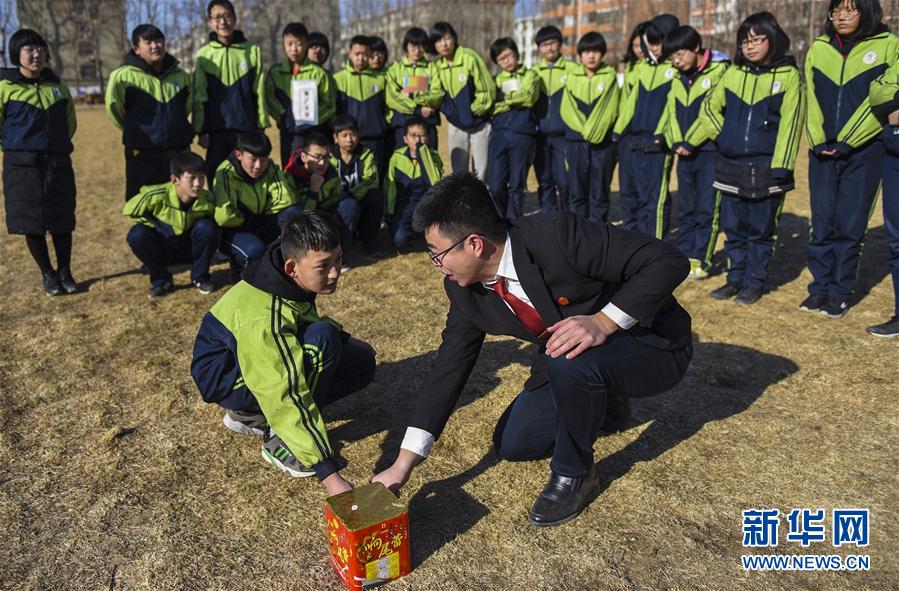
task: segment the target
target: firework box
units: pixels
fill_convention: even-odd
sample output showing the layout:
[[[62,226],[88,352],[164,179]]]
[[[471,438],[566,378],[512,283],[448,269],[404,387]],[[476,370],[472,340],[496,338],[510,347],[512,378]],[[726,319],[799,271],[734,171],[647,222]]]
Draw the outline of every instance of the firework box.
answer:
[[[398,578],[410,572],[410,557],[408,512],[406,506],[401,502],[380,483],[373,483],[327,498],[324,506],[331,565],[348,589],[355,591],[367,586]]]

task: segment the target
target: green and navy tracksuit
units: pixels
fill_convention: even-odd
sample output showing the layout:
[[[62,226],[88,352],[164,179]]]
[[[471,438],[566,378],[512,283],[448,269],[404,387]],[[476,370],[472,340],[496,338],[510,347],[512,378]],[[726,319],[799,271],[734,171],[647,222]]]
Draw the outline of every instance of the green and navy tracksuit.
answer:
[[[262,255],[267,244],[275,240],[279,235],[282,227],[301,210],[293,187],[283,171],[270,162],[266,171],[257,179],[249,177],[233,153],[217,169],[213,184],[213,192],[215,203],[215,222],[222,227],[221,250],[231,258],[232,269],[242,269],[252,260]]]
[[[168,183],[145,186],[126,203],[122,213],[135,223],[127,235],[127,241],[135,256],[148,268],[151,284],[160,286],[172,281],[172,276],[168,269],[168,265],[188,262],[192,264],[191,281],[202,282],[209,280],[209,265],[219,245],[219,228],[213,219],[215,207],[213,195],[207,189],[187,205],[179,201],[174,184]]]
[[[342,198],[340,180],[333,166],[329,165],[325,173],[323,182],[317,192],[311,191],[311,174],[305,167],[301,159],[300,152],[295,152],[285,169],[285,174],[291,186],[299,204],[306,210],[315,209],[332,212]]]
[[[662,239],[667,233],[670,219],[669,178],[672,159],[664,143],[664,138],[656,134],[660,119],[664,117],[667,98],[676,70],[668,61],[654,65],[646,60],[634,64],[631,76],[632,86],[627,91],[621,104],[614,130],[613,138],[618,142],[620,198],[623,215],[623,227],[641,232]]]
[[[882,203],[885,235],[889,251],[889,262],[894,293],[894,315],[899,316],[899,126],[895,127],[888,124],[887,119],[890,113],[899,110],[899,61],[895,61],[884,74],[870,84],[869,99],[872,112],[884,126],[883,137],[885,152],[882,169],[883,189],[883,199]]]
[[[404,125],[411,116],[421,117],[421,107],[439,108],[444,96],[439,86],[433,64],[424,59],[414,64],[409,61],[408,56],[394,62],[386,71],[386,103],[388,110],[387,118],[394,132],[393,146],[402,146]],[[428,124],[428,146],[437,150],[437,127],[440,123],[440,113],[435,111],[431,116],[425,119]],[[415,76],[428,78],[428,90],[424,92],[417,92],[407,96],[402,92],[410,78]]]
[[[25,78],[17,68],[5,68],[0,71],[0,144],[3,150],[3,181],[7,229],[10,234],[42,235],[46,232],[57,234],[73,232],[75,225],[75,181],[70,157],[73,147],[71,140],[76,128],[74,104],[68,89],[50,69],[45,68],[36,80]]]
[[[344,68],[334,74],[337,100],[337,113],[351,115],[356,119],[361,144],[373,152],[379,171],[386,169],[385,137],[388,132],[386,98],[385,94],[386,76],[369,69],[357,72],[348,61]]]
[[[437,151],[425,145],[419,145],[413,157],[407,145],[393,152],[388,167],[387,178],[385,183],[386,197],[385,211],[394,245],[398,248],[405,248],[411,243],[415,235],[411,225],[412,215],[417,204],[426,191],[443,177],[443,164]]]
[[[439,83],[439,89],[443,93],[440,110],[450,123],[458,129],[471,133],[475,132],[489,121],[496,95],[496,87],[492,76],[485,62],[474,50],[461,46],[457,46],[451,63],[443,56],[433,64]]]
[[[666,115],[660,120],[656,135],[664,135],[666,144],[672,151],[680,146],[690,150],[690,156],[678,156],[677,173],[678,185],[677,196],[679,215],[678,242],[681,250],[691,261],[692,265],[706,268],[710,266],[719,230],[719,212],[721,195],[714,187],[717,157],[717,151],[714,141],[706,141],[698,146],[689,145],[684,139],[698,122],[702,102],[720,80],[728,65],[724,62],[714,61],[711,50],[706,49],[698,68],[690,72],[677,72],[667,99]]]
[[[717,84],[704,100],[701,108],[700,125],[693,126],[685,139],[688,144],[697,146],[710,139],[716,140],[719,156],[719,172],[714,186],[725,193],[720,210],[721,228],[726,233],[725,252],[729,261],[728,282],[747,288],[763,290],[776,239],[776,229],[783,203],[784,194],[794,187],[793,172],[806,110],[800,73],[792,57],[787,56],[772,64],[763,66],[735,65],[728,68]],[[749,199],[734,194],[740,189],[723,182],[720,171],[723,162],[727,167],[769,172],[772,183],[764,195]]]
[[[373,252],[378,250],[378,237],[384,206],[384,195],[380,188],[380,176],[375,157],[371,150],[359,145],[348,163],[343,160],[337,147],[331,158],[331,166],[336,171],[340,187],[341,199],[336,209],[340,221],[345,250],[349,247],[349,240],[358,229],[366,251]]]
[[[563,93],[569,74],[579,68],[578,64],[561,56],[556,62],[550,63],[543,59],[533,69],[540,79],[540,95],[534,107],[538,120],[537,144],[534,167],[538,183],[538,194],[541,210],[545,212],[568,208],[565,126],[561,116],[561,109]]]
[[[131,50],[126,56],[123,65],[111,73],[107,85],[105,103],[107,114],[114,124],[121,130],[125,156],[126,200],[134,197],[142,186],[165,183],[169,177],[169,163],[172,152],[189,149],[194,137],[194,129],[189,119],[193,103],[190,75],[179,67],[179,61],[166,53],[159,70],[153,68]]]
[[[209,147],[207,151],[207,176],[212,177],[221,162],[225,160],[236,144],[237,134],[244,131],[253,131],[269,127],[265,103],[264,71],[259,47],[246,39],[241,31],[234,31],[231,41],[227,46],[218,41],[215,33],[210,33],[209,42],[198,50],[194,74],[194,86],[193,123],[197,134],[209,134]]]
[[[284,273],[284,256],[277,241],[244,271],[241,281],[228,290],[203,318],[194,344],[191,374],[204,400],[232,410],[264,414],[269,427],[303,465],[312,469],[320,481],[337,471],[321,408],[331,402],[363,388],[371,382],[375,371],[375,357],[369,346],[349,336],[337,322],[318,314],[314,294],[304,290]]]
[[[324,69],[306,58],[302,65],[292,63],[286,59],[270,68],[265,80],[265,95],[268,114],[276,120],[280,134],[280,153],[282,166],[286,165],[291,155],[300,145],[300,137],[305,130],[315,127],[326,128],[335,115],[336,109],[336,96],[333,79]],[[312,80],[317,86],[317,100],[318,118],[316,123],[298,122],[294,117],[292,106],[292,84],[293,80]]]
[[[566,153],[568,172],[569,210],[592,221],[606,222],[608,217],[610,188],[615,161],[615,147],[611,140],[611,132],[617,116],[619,88],[615,69],[606,64],[601,64],[597,71],[591,75],[581,66],[569,74],[564,90],[561,107],[561,116],[565,124]]]
[[[805,60],[808,106],[807,134],[810,151],[808,168],[811,212],[811,230],[806,263],[813,278],[808,287],[809,293],[841,302],[848,302],[855,286],[863,242],[870,216],[873,212],[880,183],[884,150],[881,138],[884,128],[871,111],[868,93],[871,83],[899,59],[899,39],[884,28],[879,32],[863,39],[843,39],[838,34],[821,36],[812,43]],[[824,150],[837,150],[834,156],[824,155]]]
[[[500,71],[496,77],[497,94],[492,117],[488,153],[488,185],[494,200],[500,210],[509,220],[519,218],[526,188],[528,172],[533,161],[536,148],[537,118],[533,108],[539,96],[540,90],[539,76],[520,64],[514,72]]]

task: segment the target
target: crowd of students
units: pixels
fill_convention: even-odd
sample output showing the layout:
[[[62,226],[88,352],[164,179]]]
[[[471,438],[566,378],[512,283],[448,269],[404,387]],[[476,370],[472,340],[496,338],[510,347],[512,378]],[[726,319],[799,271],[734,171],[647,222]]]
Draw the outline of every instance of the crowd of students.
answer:
[[[678,245],[691,262],[691,279],[708,277],[718,233],[725,232],[726,282],[709,295],[751,305],[763,296],[785,194],[796,186],[793,173],[803,126],[808,140],[811,234],[806,262],[813,279],[799,308],[839,319],[851,306],[865,231],[881,184],[894,287],[899,281],[899,158],[897,86],[899,39],[885,28],[878,0],[831,0],[823,34],[811,43],[802,74],[789,53],[790,41],[771,13],[761,11],[746,18],[738,28],[733,58],[705,47],[697,31],[665,13],[637,26],[630,37],[621,75],[606,61],[607,45],[600,32],[587,33],[576,43],[577,62],[562,55],[562,33],[552,25],[539,29],[535,40],[542,60],[532,68],[525,67],[513,38],[495,40],[488,51],[496,76],[476,50],[463,46],[449,22],[408,29],[402,41],[403,55],[389,66],[387,45],[378,37],[354,36],[348,44],[345,65],[332,73],[322,66],[332,51],[326,37],[294,22],[283,28],[284,60],[265,69],[258,46],[244,38],[229,0],[212,0],[207,6],[209,41],[197,53],[195,72],[188,74],[166,50],[164,33],[150,23],[133,29],[129,54],[108,80],[105,109],[122,132],[125,160],[125,215],[136,222],[127,241],[150,275],[152,297],[172,291],[171,263],[193,261],[192,281],[204,293],[213,290],[207,266],[218,250],[230,260],[233,279],[275,239],[289,218],[304,209],[321,209],[337,215],[345,254],[358,234],[367,263],[382,257],[378,236],[385,226],[395,247],[405,249],[416,239],[409,220],[419,197],[445,173],[437,148],[436,126],[446,121],[451,172],[472,171],[488,184],[499,211],[511,220],[521,215],[529,171],[535,168],[541,210],[569,210],[594,221],[608,222],[611,175],[618,165],[622,227],[665,239],[670,229],[669,175],[677,157]],[[9,41],[10,67],[0,74],[0,99],[7,223],[10,234],[24,234],[49,296],[77,290],[70,266],[76,185],[70,159],[76,120],[71,95],[49,67],[47,42],[35,31],[21,29]],[[281,151],[276,165],[264,130],[273,120],[279,129]],[[868,331],[882,337],[899,335],[897,315]],[[189,150],[195,136],[206,150],[204,166]],[[52,235],[57,265],[51,263],[45,233]]]

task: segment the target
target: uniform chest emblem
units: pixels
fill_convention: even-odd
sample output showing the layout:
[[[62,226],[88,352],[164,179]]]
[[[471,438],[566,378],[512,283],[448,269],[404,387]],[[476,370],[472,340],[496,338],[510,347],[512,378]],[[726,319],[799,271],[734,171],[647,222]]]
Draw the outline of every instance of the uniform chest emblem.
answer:
[[[53,88],[52,91],[53,96],[58,99],[62,98],[62,93],[60,89],[58,88]]]
[[[596,88],[597,91],[599,92],[603,92],[605,88],[605,84],[602,82],[598,82]]]
[[[771,87],[771,92],[772,94],[776,94],[780,92],[782,88],[782,85],[780,81],[774,81]]]
[[[675,73],[674,69],[670,68],[665,71],[664,76],[667,79],[671,79],[674,77]]]
[[[711,88],[711,80],[707,78],[708,79],[704,79],[701,83],[701,87],[706,90]]]
[[[248,63],[244,60],[245,61],[241,61],[239,65],[239,69],[241,73],[245,73],[248,71],[249,67],[248,68]]]
[[[458,80],[461,82],[466,82],[467,78],[467,74],[466,74],[463,73],[458,75]]]
[[[563,76],[561,77],[560,78],[560,82],[561,84],[565,84],[567,80],[567,76]]]
[[[864,55],[862,59],[865,64],[870,65],[876,62],[877,58],[877,53],[873,51],[870,51]]]

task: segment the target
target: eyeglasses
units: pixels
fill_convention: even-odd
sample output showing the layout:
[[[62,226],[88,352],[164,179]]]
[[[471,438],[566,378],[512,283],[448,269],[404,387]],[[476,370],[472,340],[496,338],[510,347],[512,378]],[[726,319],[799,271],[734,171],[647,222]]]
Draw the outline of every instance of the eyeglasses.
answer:
[[[828,13],[829,20],[834,20],[842,16],[847,18],[851,18],[857,16],[860,11],[856,8],[836,8]]]
[[[740,47],[743,48],[759,46],[767,42],[767,35],[761,35],[751,38],[748,37],[740,43]]]
[[[28,54],[38,56],[44,55],[47,53],[47,49],[41,46],[25,46],[20,50]]]
[[[428,137],[427,134],[417,134],[410,133],[406,134],[406,136],[407,137],[414,140],[422,139],[427,140]]]
[[[437,253],[433,253],[429,251],[427,253],[431,261],[435,266],[439,267],[443,267],[443,260],[448,253],[463,243],[472,234],[468,234],[447,248]]]
[[[304,151],[302,153],[308,158],[316,162],[321,163],[325,161],[329,158],[329,154],[323,154],[317,155]]]
[[[235,20],[235,16],[228,14],[221,14],[209,17],[209,20],[215,22],[230,22]]]

